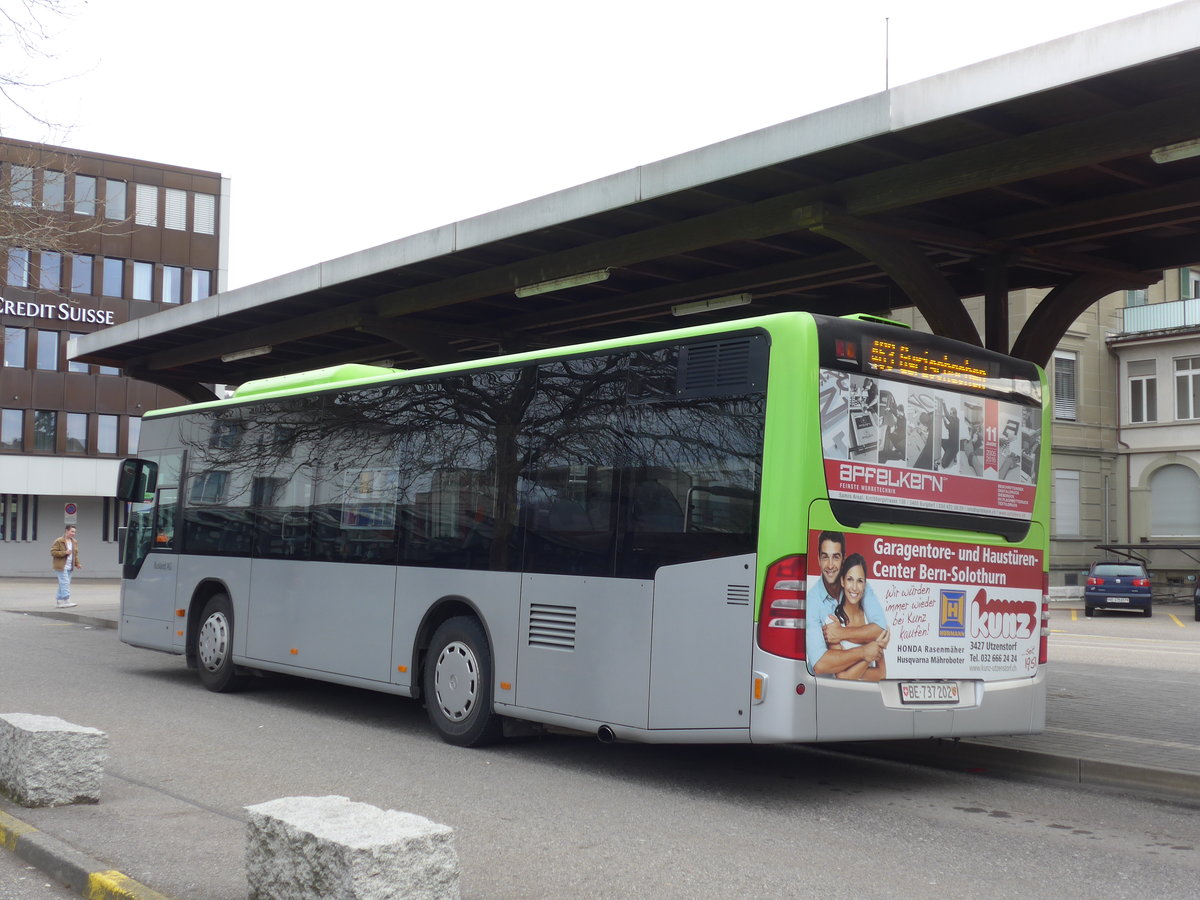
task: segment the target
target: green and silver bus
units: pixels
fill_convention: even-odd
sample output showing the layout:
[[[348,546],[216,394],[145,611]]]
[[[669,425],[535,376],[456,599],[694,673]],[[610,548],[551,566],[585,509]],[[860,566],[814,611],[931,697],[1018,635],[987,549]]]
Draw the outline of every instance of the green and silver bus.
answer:
[[[1048,427],[1044,373],[1035,365],[867,316],[831,317],[795,312],[409,371],[353,365],[245,383],[231,398],[147,413],[138,458],[123,461],[118,495],[134,504],[122,546],[121,641],[183,656],[209,690],[230,691],[263,673],[284,673],[419,698],[445,741],[470,746],[551,726],[616,739],[655,742],[802,742],[1039,732],[1045,719],[1048,463],[1039,452]]]

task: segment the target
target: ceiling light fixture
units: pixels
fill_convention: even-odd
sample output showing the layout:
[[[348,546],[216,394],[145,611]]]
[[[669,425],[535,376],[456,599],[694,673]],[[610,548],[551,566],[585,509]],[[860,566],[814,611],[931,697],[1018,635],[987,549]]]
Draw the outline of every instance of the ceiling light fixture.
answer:
[[[752,293],[741,293],[732,295],[690,302],[676,305],[672,307],[672,316],[682,316],[746,305],[750,304],[752,300]]]
[[[225,354],[220,357],[222,362],[228,363],[245,359],[266,355],[273,351],[273,347],[268,345],[243,350],[235,351]]]
[[[514,292],[516,297],[523,298],[557,291],[568,288],[600,282],[608,279],[610,272],[608,268],[601,269],[572,275],[533,284],[517,287]]]
[[[1160,164],[1193,157],[1200,156],[1200,138],[1172,144],[1157,148],[1151,151],[1151,157],[1154,162]]]

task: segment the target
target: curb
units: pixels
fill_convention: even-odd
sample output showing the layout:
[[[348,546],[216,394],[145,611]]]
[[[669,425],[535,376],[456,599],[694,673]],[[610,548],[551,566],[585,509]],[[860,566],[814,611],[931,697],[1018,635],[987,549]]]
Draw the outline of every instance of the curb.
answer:
[[[174,900],[168,896],[152,890],[115,870],[108,869],[61,841],[0,810],[0,847],[12,851],[23,860],[89,900]]]
[[[924,740],[828,744],[824,746],[842,753],[983,774],[991,770],[1025,774],[1092,787],[1143,792],[1177,802],[1200,804],[1200,774],[1174,770],[1160,769],[997,746],[965,740],[934,738]]]
[[[5,610],[5,612],[34,616],[71,622],[99,628],[117,629],[117,622],[110,617],[95,616],[82,613],[65,612],[60,610]]]

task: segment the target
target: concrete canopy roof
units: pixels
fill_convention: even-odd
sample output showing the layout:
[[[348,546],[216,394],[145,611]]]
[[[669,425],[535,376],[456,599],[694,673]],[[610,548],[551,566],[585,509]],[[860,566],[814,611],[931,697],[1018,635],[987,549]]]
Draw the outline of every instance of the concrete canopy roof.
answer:
[[[1200,0],[1188,1],[907,85],[508,208],[459,222],[86,335],[75,342],[75,359],[124,368],[127,373],[202,400],[204,383],[230,383],[355,361],[410,367],[789,309],[839,314],[917,305],[936,331],[1044,362],[1071,321],[1103,294],[1157,282],[1163,269],[1200,262],[1200,156],[1157,163],[1154,150],[1200,138]],[[1003,296],[1021,287],[1052,289],[1015,343],[1008,346]],[[519,299],[515,288],[595,270],[608,270],[608,280]],[[676,304],[747,293],[753,302],[680,320],[671,314]],[[959,298],[988,296],[988,334],[979,336]]]

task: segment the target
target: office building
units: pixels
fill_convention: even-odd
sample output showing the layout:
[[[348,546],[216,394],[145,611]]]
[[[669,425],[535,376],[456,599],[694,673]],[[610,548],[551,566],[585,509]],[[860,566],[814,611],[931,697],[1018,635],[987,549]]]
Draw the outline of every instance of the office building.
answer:
[[[71,362],[66,355],[70,338],[149,314],[167,305],[200,302],[224,288],[228,182],[216,173],[92,152],[0,139],[0,252],[3,256],[0,316],[3,338],[3,366],[0,370],[0,572],[6,575],[50,576],[49,545],[68,522],[78,525],[85,576],[116,576],[116,530],[124,522],[124,507],[112,499],[119,459],[137,449],[142,412],[184,401],[169,390],[126,376],[116,368]]]

